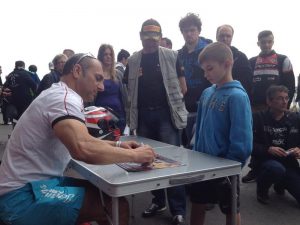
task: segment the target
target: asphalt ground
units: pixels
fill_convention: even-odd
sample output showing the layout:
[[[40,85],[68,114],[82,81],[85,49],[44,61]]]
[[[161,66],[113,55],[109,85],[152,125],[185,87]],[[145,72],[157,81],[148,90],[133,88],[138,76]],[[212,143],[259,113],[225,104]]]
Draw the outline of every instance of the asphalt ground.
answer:
[[[283,196],[278,196],[274,191],[272,187],[270,190],[270,205],[263,205],[257,202],[256,197],[256,187],[255,183],[249,183],[247,184],[241,183],[241,209],[242,225],[300,225],[300,208],[295,200],[287,193]],[[171,215],[167,209],[163,214],[150,218],[145,219],[140,216],[143,210],[149,206],[152,197],[150,192],[146,193],[142,193],[127,197],[131,207],[132,211],[131,225],[167,225],[171,224]],[[212,210],[207,212],[205,225],[225,225],[225,218],[220,211],[218,207],[216,207]],[[0,157],[1,159],[9,135],[12,131],[12,127],[8,125],[0,125]],[[187,221],[189,221],[190,207],[188,195],[187,198]],[[248,168],[246,167],[242,170],[242,175],[248,173]],[[0,115],[0,124],[2,121],[2,115]]]

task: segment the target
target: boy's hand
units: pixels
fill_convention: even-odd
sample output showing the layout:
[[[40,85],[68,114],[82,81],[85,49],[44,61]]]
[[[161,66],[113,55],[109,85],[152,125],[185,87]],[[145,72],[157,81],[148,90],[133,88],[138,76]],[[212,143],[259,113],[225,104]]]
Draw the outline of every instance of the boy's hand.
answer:
[[[268,150],[268,154],[269,153],[272,155],[279,157],[285,157],[287,156],[287,152],[283,149],[279,147],[271,146],[270,146]]]

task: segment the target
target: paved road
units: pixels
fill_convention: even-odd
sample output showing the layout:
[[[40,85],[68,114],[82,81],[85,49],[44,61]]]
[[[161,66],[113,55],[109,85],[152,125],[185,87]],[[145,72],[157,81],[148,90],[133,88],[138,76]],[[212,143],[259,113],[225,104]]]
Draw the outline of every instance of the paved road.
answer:
[[[256,200],[255,189],[255,183],[245,184],[241,183],[241,205],[242,225],[300,225],[300,209],[296,202],[287,192],[285,196],[277,196],[273,190],[270,190],[271,204],[267,206],[259,204]],[[151,200],[151,193],[136,194],[133,201],[133,212],[134,218],[131,223],[133,225],[166,225],[170,224],[170,214],[167,212],[154,218],[144,219],[140,216],[144,208],[147,207]],[[224,216],[219,211],[218,207],[207,213],[206,225],[221,225],[225,224]],[[9,126],[0,125],[0,157],[2,157],[5,144],[8,136],[11,132],[11,127]],[[244,168],[243,174],[247,173],[247,168]],[[132,201],[132,197],[128,197],[130,204]],[[188,204],[188,211],[187,215],[189,215],[190,208]]]

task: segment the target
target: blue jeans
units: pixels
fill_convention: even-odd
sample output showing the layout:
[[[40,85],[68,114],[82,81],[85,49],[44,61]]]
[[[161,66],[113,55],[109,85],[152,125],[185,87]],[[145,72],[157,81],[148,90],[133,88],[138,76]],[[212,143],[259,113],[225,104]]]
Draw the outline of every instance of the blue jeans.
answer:
[[[274,160],[269,160],[261,164],[263,165],[260,168],[257,180],[257,192],[263,194],[267,194],[269,189],[270,188],[272,184],[279,184],[285,189],[297,200],[298,204],[300,204],[300,168],[288,168],[278,161]]]
[[[155,140],[174,145],[179,146],[180,142],[179,129],[175,128],[171,120],[171,116],[170,112],[168,108],[159,108],[154,110],[146,109],[139,109],[138,119],[138,124],[137,135],[141,136]],[[169,188],[167,190],[168,201],[172,215],[181,215],[185,216],[186,212],[186,203],[185,188],[186,187],[182,186],[175,187]],[[152,202],[160,206],[165,206],[165,194],[164,190],[156,190],[151,192],[154,196]]]

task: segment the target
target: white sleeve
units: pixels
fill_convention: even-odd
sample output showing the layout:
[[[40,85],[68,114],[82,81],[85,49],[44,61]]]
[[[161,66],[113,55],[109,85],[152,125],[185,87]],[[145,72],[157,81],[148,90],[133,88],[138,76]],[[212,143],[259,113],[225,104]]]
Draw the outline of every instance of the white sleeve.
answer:
[[[52,103],[49,104],[48,112],[47,113],[48,121],[51,123],[52,127],[58,122],[64,119],[75,119],[85,123],[84,110],[82,99],[80,97],[76,96],[69,91],[69,93],[67,89],[66,92],[57,96],[53,99]]]
[[[284,73],[286,73],[292,71],[293,69],[293,68],[290,60],[287,56],[283,62],[282,67],[283,74]]]

